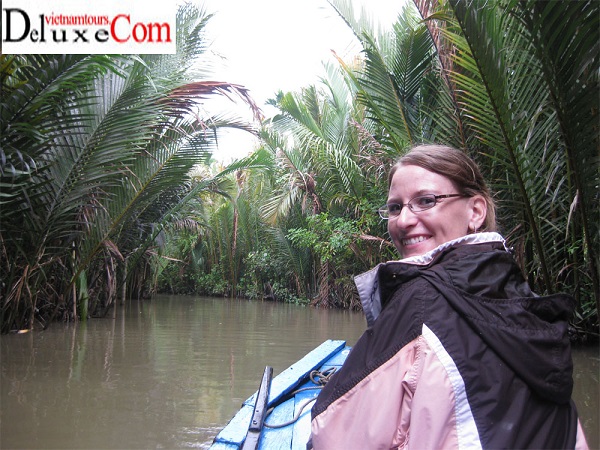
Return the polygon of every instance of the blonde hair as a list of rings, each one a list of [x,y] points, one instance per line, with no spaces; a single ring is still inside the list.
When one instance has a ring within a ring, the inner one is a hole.
[[[477,195],[482,196],[486,203],[486,217],[482,225],[477,231],[496,231],[496,222],[495,205],[490,192],[478,166],[472,159],[463,152],[452,147],[432,144],[434,145],[419,145],[412,148],[395,163],[390,172],[388,180],[388,189],[391,185],[392,178],[399,166],[410,165],[418,166],[448,178],[456,187],[460,194],[470,197]]]

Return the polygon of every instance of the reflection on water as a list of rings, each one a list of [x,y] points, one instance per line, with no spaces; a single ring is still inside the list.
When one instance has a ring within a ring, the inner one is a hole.
[[[342,339],[353,345],[366,326],[362,314],[331,310],[319,310],[291,305],[210,298],[159,296],[149,302],[131,302],[118,310],[116,319],[94,319],[85,324],[67,325],[55,324],[44,332],[1,336],[0,448],[31,448],[131,449],[140,448],[206,448],[239,407],[257,388],[265,365],[272,365],[276,375],[320,343],[329,338]],[[598,348],[575,350],[575,399],[591,445],[598,447]]]
[[[330,337],[345,339],[352,344],[364,327],[364,319],[359,314],[278,304],[219,299],[160,296],[148,303],[131,302],[112,319],[94,319],[85,324],[69,325],[56,324],[44,332],[0,337],[2,355],[0,447],[5,448],[159,448],[207,447],[217,432],[257,388],[265,365],[273,365],[275,373],[279,373],[314,347]]]

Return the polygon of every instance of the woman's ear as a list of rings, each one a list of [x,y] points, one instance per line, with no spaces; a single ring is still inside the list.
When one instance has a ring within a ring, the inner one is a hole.
[[[482,226],[485,221],[486,216],[487,212],[487,203],[485,199],[480,195],[475,195],[469,199],[470,203],[471,215],[469,223],[469,231],[476,232]]]

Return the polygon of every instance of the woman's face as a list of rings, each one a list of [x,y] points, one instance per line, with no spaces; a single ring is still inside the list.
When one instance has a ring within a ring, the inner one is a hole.
[[[458,190],[448,178],[420,167],[412,165],[402,165],[397,168],[391,183],[387,203],[389,205],[394,203],[404,205],[399,215],[388,220],[388,231],[396,247],[403,258],[422,255],[442,244],[449,241],[466,235],[470,229],[474,230],[480,227],[485,217],[485,201],[481,196],[467,197],[455,197],[439,199],[434,207],[421,211],[414,212],[406,205],[411,199],[424,194],[444,195],[451,194],[459,194]]]

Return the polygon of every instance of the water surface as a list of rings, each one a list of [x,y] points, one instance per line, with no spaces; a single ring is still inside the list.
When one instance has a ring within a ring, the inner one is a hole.
[[[118,307],[116,318],[96,319],[77,324],[55,324],[43,332],[1,336],[0,445],[1,449],[90,449],[207,448],[216,434],[258,387],[265,365],[272,365],[277,375],[319,344],[330,338],[345,339],[352,346],[366,327],[363,314],[334,310],[324,310],[285,304],[201,297],[157,296],[151,301],[141,302],[133,301]],[[575,399],[591,445],[598,448],[598,348],[575,349]]]

